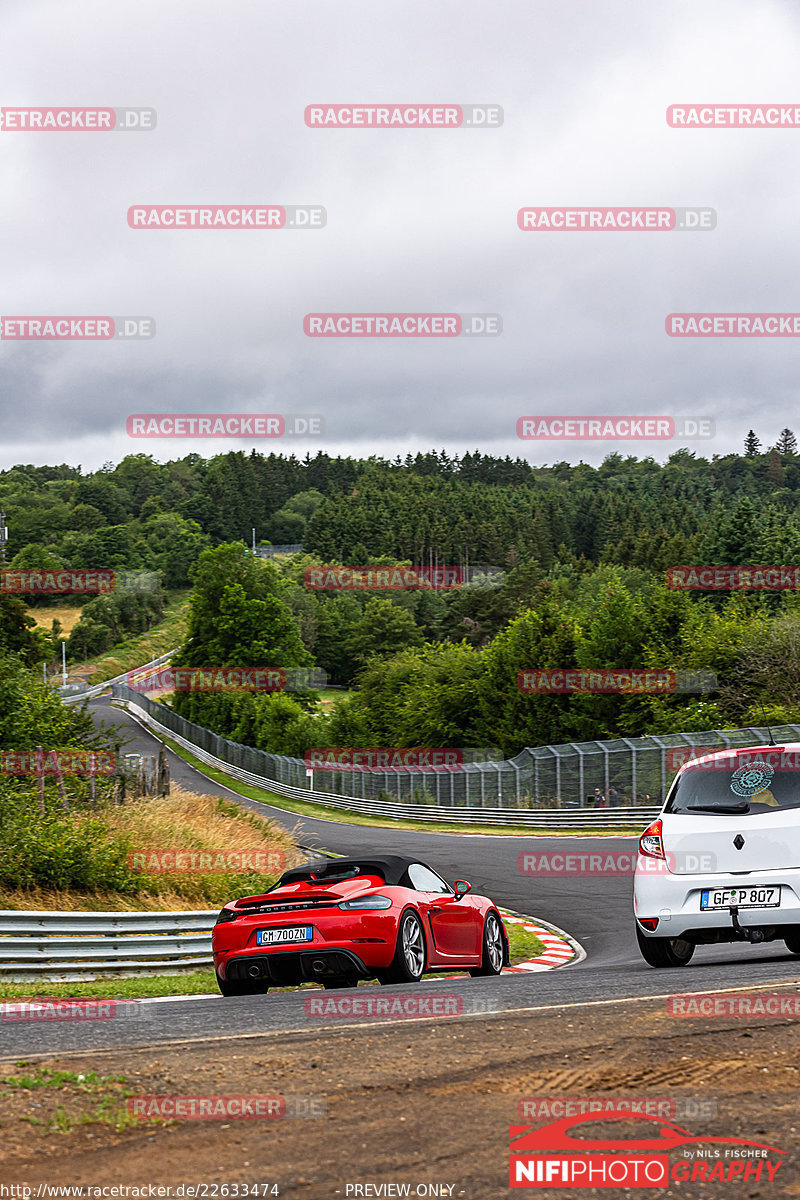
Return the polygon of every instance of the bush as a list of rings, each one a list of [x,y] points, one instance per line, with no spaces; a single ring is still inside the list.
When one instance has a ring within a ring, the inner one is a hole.
[[[47,797],[46,813],[40,815],[33,795],[7,794],[2,800],[2,822],[0,826],[0,886],[11,889],[40,887],[46,890],[72,890],[84,892],[107,890],[134,895],[140,888],[139,876],[127,865],[130,838],[126,835],[111,834],[101,819],[82,812],[68,813],[57,811],[55,797]]]
[[[103,653],[112,645],[114,640],[112,631],[110,627],[83,616],[74,627],[67,642],[67,653],[71,660],[87,659]]]

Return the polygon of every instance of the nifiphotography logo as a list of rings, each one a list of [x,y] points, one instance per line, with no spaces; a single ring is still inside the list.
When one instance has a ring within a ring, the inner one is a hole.
[[[530,1125],[510,1125],[510,1167],[509,1186],[575,1190],[582,1188],[664,1188],[677,1183],[765,1183],[773,1181],[783,1162],[784,1152],[773,1146],[745,1139],[694,1134],[674,1123],[618,1109],[589,1117],[583,1114],[566,1117],[537,1128]],[[628,1128],[611,1137],[606,1125],[610,1122],[625,1122]],[[635,1135],[627,1132],[634,1125]],[[597,1127],[595,1137],[591,1126]]]

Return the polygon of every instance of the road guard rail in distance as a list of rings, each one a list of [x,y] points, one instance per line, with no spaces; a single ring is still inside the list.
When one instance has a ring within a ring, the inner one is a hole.
[[[117,684],[125,682],[131,675],[132,671],[127,671],[100,684],[85,688],[76,692],[68,692],[61,688],[61,699],[63,703],[70,704],[93,698]],[[166,663],[177,651],[173,649],[136,669],[135,673],[139,674]],[[67,689],[80,685],[66,685]]]
[[[531,828],[636,826],[648,824],[659,812],[678,767],[691,758],[716,750],[765,744],[768,731],[758,728],[665,735],[527,748],[510,760],[464,763],[460,768],[421,772],[395,768],[353,772],[309,768],[302,759],[276,755],[231,741],[183,718],[167,706],[118,684],[112,695],[158,735],[172,738],[199,760],[249,784],[283,796],[350,811],[407,820],[527,826]],[[800,726],[774,727],[776,741],[800,741]],[[595,789],[608,799],[608,807],[596,807]]]
[[[515,795],[508,797],[509,806],[502,808],[460,804],[404,803],[400,801],[342,795],[290,784],[277,778],[248,770],[230,759],[257,756],[267,769],[287,773],[296,766],[306,771],[304,761],[277,756],[232,742],[187,721],[169,709],[121,686],[113,688],[115,698],[157,735],[170,738],[202,762],[245,783],[285,797],[348,811],[398,820],[437,821],[490,825],[516,825],[544,829],[565,824],[594,827],[645,825],[659,814],[660,806],[629,806],[610,809],[530,809],[515,807]],[[458,776],[470,770],[476,802],[480,797],[483,774],[491,770],[495,781],[500,763],[468,764]],[[448,770],[447,775],[436,775],[436,786],[447,792],[456,775]],[[228,755],[225,759],[198,744],[198,736],[206,735],[203,740],[213,740],[215,747]],[[387,781],[393,772],[358,772],[363,781],[369,773]],[[192,740],[183,735],[188,731],[196,735]]]
[[[166,974],[212,966],[211,933],[218,909],[169,912],[63,912],[0,910],[0,972],[6,981],[46,980],[52,982],[90,979],[105,974]]]

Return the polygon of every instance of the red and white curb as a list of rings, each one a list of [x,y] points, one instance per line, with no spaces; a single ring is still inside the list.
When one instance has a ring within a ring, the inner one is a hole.
[[[539,938],[544,944],[545,950],[534,958],[503,969],[502,974],[526,974],[547,971],[582,961],[586,956],[583,947],[567,933],[548,923],[500,908],[500,914],[505,925],[519,925]],[[190,1000],[222,1000],[218,992],[141,998],[137,1003],[144,1004],[172,1002]]]
[[[545,971],[580,962],[585,956],[585,952],[578,942],[556,926],[504,909],[499,909],[505,925],[519,925],[525,930],[534,934],[546,947],[541,954],[531,959],[503,969],[502,974],[519,974]]]

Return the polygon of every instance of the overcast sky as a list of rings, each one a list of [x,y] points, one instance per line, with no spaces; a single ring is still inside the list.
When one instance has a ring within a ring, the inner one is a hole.
[[[392,455],[430,447],[527,456],[533,462],[598,461],[612,450],[664,458],[681,444],[707,456],[740,448],[749,426],[770,444],[783,426],[796,427],[798,339],[672,339],[664,331],[668,312],[800,312],[797,224],[800,130],[671,130],[664,111],[673,102],[800,102],[800,21],[794,3],[742,0],[603,1],[347,0],[147,2],[4,0],[0,9],[1,106],[127,106],[156,108],[159,124],[153,133],[0,132],[0,230],[2,315],[149,315],[157,322],[155,339],[126,343],[0,342],[0,469],[21,462],[99,465],[142,450],[162,459],[235,448]],[[715,439],[689,443],[522,443],[514,433],[518,416],[533,414],[707,416],[716,421]],[[125,417],[136,412],[320,413],[327,424],[324,438],[271,441],[130,440]],[[306,312],[500,312],[505,326],[501,337],[442,339],[309,339],[302,330]],[[711,206],[719,216],[714,232],[522,233],[515,222],[520,206]],[[125,218],[129,205],[196,204],[322,204],[328,225],[317,231],[131,230]],[[309,129],[303,122],[308,103],[385,102],[498,103],[505,122],[495,129]]]

